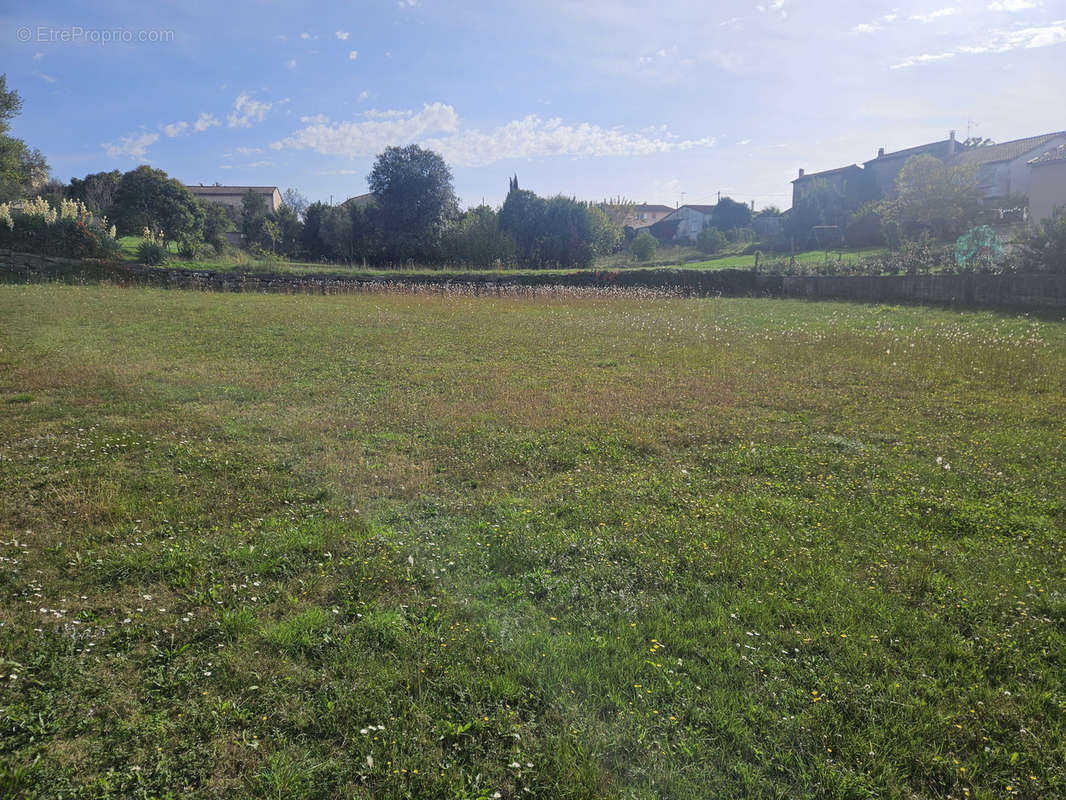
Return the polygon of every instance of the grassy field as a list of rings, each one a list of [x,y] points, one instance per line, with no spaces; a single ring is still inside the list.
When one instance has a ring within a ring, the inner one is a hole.
[[[417,265],[404,269],[377,269],[354,265],[279,260],[257,260],[243,251],[235,251],[231,254],[222,256],[206,256],[192,260],[183,260],[176,255],[174,242],[169,242],[171,254],[167,265],[172,267],[230,272],[300,274],[328,272],[342,274],[394,276],[399,272],[429,272],[434,268]],[[710,258],[704,258],[695,247],[671,247],[661,252],[648,264],[640,264],[627,254],[619,254],[597,259],[594,269],[607,270],[662,268],[677,268],[707,270],[730,269],[752,269],[755,263],[755,256],[729,252]],[[869,248],[838,253],[832,251],[828,256],[830,262],[854,263],[865,257],[881,255],[888,251],[884,248]],[[137,248],[141,241],[139,237],[128,236],[119,238],[123,257],[131,261],[137,261]],[[825,251],[809,251],[796,254],[795,261],[800,264],[815,265],[826,263],[827,257]],[[494,274],[515,275],[532,273],[565,275],[573,273],[573,269],[538,270],[524,269],[493,270]],[[788,255],[761,253],[760,264],[765,265],[774,260],[787,259]],[[469,272],[478,270],[444,267],[444,271]],[[732,246],[731,250],[738,250],[743,246]]]
[[[0,286],[0,797],[50,798],[998,798],[1066,797],[1066,323],[986,313],[762,300],[477,299],[460,296],[260,296],[52,286]]]

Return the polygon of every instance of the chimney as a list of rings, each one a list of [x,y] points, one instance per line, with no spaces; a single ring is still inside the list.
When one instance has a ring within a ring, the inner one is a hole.
[[[754,212],[755,210],[755,199],[751,200],[751,211]]]
[[[947,151],[949,157],[954,155],[956,151],[956,130],[951,130],[949,134],[948,146]]]
[[[884,147],[880,147],[877,154],[878,158],[880,158],[884,157],[885,153],[885,149]]]
[[[805,172],[803,168],[800,168],[798,173],[798,177],[800,178],[804,177],[804,172]]]

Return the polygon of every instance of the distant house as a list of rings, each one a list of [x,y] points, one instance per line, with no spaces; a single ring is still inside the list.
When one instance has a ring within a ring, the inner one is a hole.
[[[874,197],[868,175],[860,166],[854,165],[808,174],[801,167],[797,179],[793,180],[793,194],[792,207],[799,207],[814,191],[818,185],[827,185],[843,198],[847,207],[856,208]]]
[[[1031,221],[1042,222],[1050,218],[1054,209],[1061,206],[1066,207],[1066,145],[1061,144],[1056,147],[1029,161],[1028,166],[1030,170],[1029,201],[1029,214]]]
[[[375,200],[375,195],[372,193],[367,193],[355,196],[354,196],[344,201],[341,205],[348,207],[365,207],[371,205]]]
[[[950,164],[976,166],[976,181],[985,201],[995,201],[1014,196],[1029,196],[1032,173],[1031,163],[1043,155],[1066,143],[1066,132],[1060,131],[996,144],[970,148],[957,153],[949,160]]]
[[[666,205],[648,204],[642,204],[629,207],[622,221],[622,227],[630,227],[638,232],[654,224],[675,211],[676,209]]]
[[[282,205],[281,193],[277,187],[271,186],[227,186],[215,185],[211,186],[195,185],[186,185],[190,192],[195,198],[207,201],[220,203],[228,207],[235,209],[239,218],[242,207],[243,196],[250,190],[262,196],[266,201],[267,207],[270,212],[276,212]]]
[[[653,235],[658,239],[665,242],[676,241],[694,241],[703,229],[710,226],[714,205],[682,205],[646,228]]]

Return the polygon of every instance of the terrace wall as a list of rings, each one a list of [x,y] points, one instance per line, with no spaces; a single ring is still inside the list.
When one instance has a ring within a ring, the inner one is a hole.
[[[105,281],[121,285],[217,291],[336,294],[365,291],[386,285],[464,288],[475,294],[492,294],[523,287],[575,286],[593,288],[644,288],[670,290],[686,295],[756,296],[880,303],[922,303],[940,305],[1042,310],[1066,309],[1066,274],[947,274],[863,276],[783,276],[744,270],[646,269],[505,275],[483,272],[398,272],[386,275],[317,273],[304,275],[245,273],[151,267],[121,263],[86,261],[0,251],[0,281],[26,283],[52,282],[83,283]]]

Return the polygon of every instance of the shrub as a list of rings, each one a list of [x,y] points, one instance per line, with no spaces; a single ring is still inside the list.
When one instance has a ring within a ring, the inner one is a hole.
[[[1020,259],[1022,268],[1028,271],[1037,271],[1066,273],[1066,206],[1055,209],[1050,219],[1035,227],[1032,232],[1022,243]]]
[[[634,257],[639,261],[644,262],[650,260],[655,254],[658,245],[657,241],[652,235],[645,231],[634,238],[631,246]]]
[[[719,230],[713,227],[708,227],[701,230],[697,237],[697,245],[702,252],[709,254],[713,254],[719,251],[726,246],[727,240],[725,235]]]
[[[138,246],[138,260],[143,264],[149,266],[157,266],[165,264],[167,259],[167,254],[164,241],[163,231],[155,232],[146,227],[143,232],[143,240]]]
[[[109,227],[106,218],[96,216],[79,201],[64,200],[56,207],[39,197],[32,201],[24,201],[14,204],[0,204],[0,245],[16,251],[73,258],[114,258],[119,250],[113,225]]]
[[[177,249],[177,253],[180,258],[189,260],[197,258],[202,251],[204,244],[202,240],[194,236],[185,236],[178,240]]]

